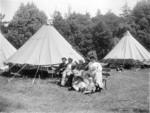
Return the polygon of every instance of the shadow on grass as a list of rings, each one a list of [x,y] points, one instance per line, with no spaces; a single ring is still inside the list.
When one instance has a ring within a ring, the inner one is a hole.
[[[120,112],[118,113],[123,112],[128,112],[141,113],[149,113],[149,110],[137,108],[129,108],[131,109],[125,108],[112,108],[114,109],[109,109],[114,112]]]
[[[7,101],[3,101],[1,102],[0,100],[0,112],[2,112],[6,111],[6,110],[10,105],[10,103],[5,102]]]
[[[16,109],[24,109],[24,107],[21,103],[17,103],[9,102],[7,99],[0,97],[0,112],[8,112],[9,110]]]
[[[58,84],[58,80],[57,79],[53,79],[49,81],[47,81],[47,83],[56,84],[57,85]]]
[[[39,71],[36,75],[36,70],[22,70],[21,73],[17,73],[17,72],[18,71],[14,72],[9,71],[3,72],[0,74],[1,76],[10,78],[15,76],[15,78],[38,78],[41,77],[39,78],[45,80],[46,79],[53,78],[52,75],[53,74],[49,74],[45,71]]]

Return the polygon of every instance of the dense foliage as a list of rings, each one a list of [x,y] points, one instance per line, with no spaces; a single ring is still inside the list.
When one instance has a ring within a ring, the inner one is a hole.
[[[82,54],[87,55],[87,52],[94,49],[97,53],[99,59],[103,58],[122,37],[127,30],[129,30],[132,34],[146,49],[150,50],[150,1],[143,0],[143,1],[138,2],[135,7],[131,10],[131,8],[127,5],[129,4],[125,4],[122,9],[122,14],[119,16],[116,15],[110,11],[109,11],[104,15],[101,14],[100,10],[97,10],[96,16],[92,17],[91,17],[89,13],[82,14],[74,12],[69,12],[64,18],[59,11],[55,11],[53,18],[53,24],[67,40],[79,50]]]
[[[150,50],[150,1],[148,0],[146,1],[142,1],[136,4],[136,5],[133,10],[132,15],[131,26],[132,28],[135,32],[135,34],[140,42],[149,50]]]
[[[55,11],[52,16],[53,20],[53,26],[65,37],[68,42],[72,44],[72,46],[86,56],[89,51],[94,49],[97,53],[99,59],[103,58],[117,43],[123,35],[126,30],[129,30],[132,34],[143,46],[149,50],[150,50],[150,1],[148,0],[143,0],[139,2],[138,2],[135,7],[131,10],[126,3],[124,6],[122,12],[123,13],[119,16],[116,15],[110,11],[103,15],[101,14],[100,10],[97,10],[97,14],[93,17],[92,18],[88,12],[84,14],[68,11],[68,13],[63,16],[60,11]],[[40,11],[33,3],[28,3],[27,5],[21,4],[20,8],[17,11],[7,27],[3,26],[1,28],[2,31],[8,39],[14,46],[18,48],[24,44],[42,25],[46,23],[47,18],[44,12]]]
[[[47,18],[44,12],[40,11],[33,3],[29,3],[25,5],[23,4],[22,3],[18,10],[15,14],[13,18],[9,24],[7,28],[8,28],[7,35],[8,40],[17,48],[21,47],[39,28],[44,24],[46,23]]]

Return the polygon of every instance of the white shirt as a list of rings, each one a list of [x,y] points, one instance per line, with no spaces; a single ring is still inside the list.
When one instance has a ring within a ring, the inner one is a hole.
[[[66,70],[72,70],[72,63],[71,63],[67,65]]]
[[[102,71],[102,67],[100,63],[96,62],[92,63],[93,62],[89,62],[89,70],[91,73],[99,71],[100,73]]]

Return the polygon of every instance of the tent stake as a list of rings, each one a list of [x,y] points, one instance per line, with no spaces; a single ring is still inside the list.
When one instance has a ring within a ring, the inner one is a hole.
[[[10,80],[9,78],[8,82],[10,82],[19,72],[23,69],[25,69],[23,68],[27,65],[26,64],[15,74],[14,75]]]
[[[34,84],[35,78],[38,72],[40,66],[38,66],[37,70],[34,76],[34,78],[32,82],[32,84]]]

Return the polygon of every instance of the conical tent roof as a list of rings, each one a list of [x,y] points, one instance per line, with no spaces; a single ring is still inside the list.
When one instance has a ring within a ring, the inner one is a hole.
[[[43,25],[26,43],[11,57],[5,62],[8,63],[22,64],[39,65],[48,65],[61,63],[61,58],[64,57],[69,58],[73,58],[74,61],[83,60],[84,60],[82,56],[76,51],[73,48],[58,32],[53,26],[49,25]]]
[[[4,65],[4,61],[6,61],[6,59],[7,59],[11,56],[17,51],[7,40],[7,38],[6,40],[4,36],[3,36],[1,32],[0,33],[0,67],[1,69]]]
[[[104,57],[104,60],[111,59],[128,59],[137,60],[141,62],[145,61],[149,61],[150,59],[150,53],[135,39],[134,38],[130,33],[131,32],[127,31],[124,36],[114,48]]]

